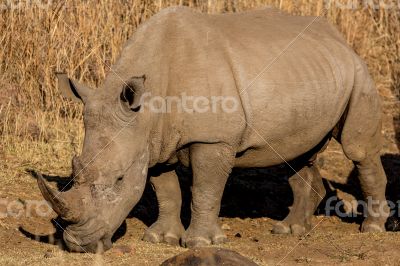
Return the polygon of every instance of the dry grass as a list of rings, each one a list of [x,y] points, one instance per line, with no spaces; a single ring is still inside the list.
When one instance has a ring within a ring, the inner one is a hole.
[[[211,0],[160,0],[154,1],[120,0],[77,1],[53,1],[49,8],[40,8],[35,5],[19,9],[0,9],[0,127],[0,161],[4,160],[7,176],[10,180],[19,171],[27,167],[41,168],[53,171],[67,171],[72,153],[78,152],[82,139],[81,106],[62,99],[56,87],[54,73],[58,70],[65,70],[72,76],[93,85],[100,84],[119,53],[122,45],[131,35],[140,23],[165,7],[173,5],[186,5],[209,13],[234,12],[272,5],[294,14],[309,15],[323,14],[324,0],[229,0],[225,1]],[[394,101],[393,92],[400,88],[400,9],[380,10],[365,9],[347,10],[330,7],[325,16],[341,30],[348,41],[367,62],[382,94],[388,102]]]
[[[2,9],[4,2],[18,2],[9,0],[0,0],[0,181],[0,198],[25,199],[40,197],[33,180],[24,172],[27,167],[60,175],[67,175],[70,171],[70,161],[73,154],[79,152],[83,134],[81,106],[62,99],[57,89],[54,72],[58,70],[65,70],[73,77],[95,86],[100,84],[119,53],[122,46],[140,23],[165,7],[173,5],[186,5],[209,13],[234,12],[272,5],[294,14],[309,15],[322,15],[325,0],[156,0],[152,1],[126,0],[70,0],[66,1],[54,0],[47,10],[33,5],[19,9]],[[339,28],[349,43],[367,62],[385,102],[385,112],[390,118],[385,125],[392,125],[391,118],[399,105],[394,95],[399,94],[400,82],[400,8],[388,10],[359,9],[355,10],[343,10],[333,7],[327,10],[326,17]],[[45,265],[51,263],[61,265],[88,265],[93,263],[90,255],[68,254],[48,245],[29,240],[15,231],[18,223],[26,223],[35,229],[35,221],[31,219],[20,220],[0,218],[0,237],[4,243],[0,250],[0,265],[34,264]],[[226,246],[244,254],[278,262],[283,256],[283,251],[292,249],[297,244],[297,238],[277,238],[263,233],[271,230],[270,223],[262,220],[259,227],[254,226],[254,220],[226,220],[232,228],[231,243]],[[386,240],[385,248],[372,248],[372,254],[368,254],[368,259],[375,258],[378,262],[397,261],[395,255],[398,242],[398,235],[381,235],[372,241],[369,235],[354,236],[356,225],[345,224],[349,229],[341,232],[330,224],[326,229],[315,232],[315,240],[306,239],[293,253],[293,257],[302,259],[312,249],[313,263],[321,257],[319,250],[326,246],[325,252],[336,252],[329,249],[330,242],[324,242],[326,232],[332,232],[345,248],[352,248],[353,243],[381,243]],[[117,243],[135,246],[134,256],[122,256],[112,252],[104,255],[104,264],[154,265],[181,250],[170,247],[150,244],[140,241],[145,225],[135,219],[129,219],[127,223],[131,234]],[[251,235],[261,235],[260,242],[265,249],[260,249],[259,244],[249,240],[244,237],[236,241],[233,235],[245,228],[255,231]],[[326,160],[338,170],[332,174],[339,176],[343,167],[336,153],[326,153],[330,160]],[[54,250],[52,258],[43,260],[43,254],[50,249]],[[386,137],[394,147],[394,134],[392,128]],[[273,243],[270,247],[264,243]],[[329,258],[329,265],[334,259]],[[31,0],[34,4],[39,0]],[[30,1],[20,0],[25,3]]]

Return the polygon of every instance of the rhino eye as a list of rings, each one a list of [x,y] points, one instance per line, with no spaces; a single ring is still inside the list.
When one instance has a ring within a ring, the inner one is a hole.
[[[116,183],[117,184],[118,184],[122,182],[124,178],[124,175],[121,175],[117,178]]]

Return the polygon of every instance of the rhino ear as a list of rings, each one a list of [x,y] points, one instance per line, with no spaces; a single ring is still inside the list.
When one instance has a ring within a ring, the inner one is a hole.
[[[132,111],[136,112],[140,110],[142,97],[145,92],[145,87],[144,82],[145,84],[146,76],[144,75],[142,76],[136,76],[131,78],[125,82],[124,86],[120,95],[120,99],[124,105],[127,105]]]
[[[81,102],[85,103],[90,94],[94,91],[90,88],[76,81],[69,78],[68,78],[67,74],[63,73],[56,73],[56,74],[58,81],[58,86],[64,97],[68,98],[76,102]]]

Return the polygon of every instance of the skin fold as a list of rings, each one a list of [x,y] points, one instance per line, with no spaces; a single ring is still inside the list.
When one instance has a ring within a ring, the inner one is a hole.
[[[73,160],[74,185],[70,191],[61,192],[55,201],[54,194],[40,177],[39,185],[43,194],[60,216],[72,223],[64,232],[64,240],[71,251],[94,251],[111,248],[111,237],[141,197],[146,182],[148,169],[159,168],[156,174],[150,176],[159,204],[159,219],[144,233],[144,240],[182,245],[188,247],[222,243],[226,238],[218,223],[221,198],[226,181],[233,168],[266,167],[289,161],[295,162],[297,173],[289,181],[294,194],[294,204],[287,218],[276,225],[273,232],[299,234],[306,232],[311,226],[310,219],[325,193],[319,172],[314,162],[317,154],[323,150],[332,137],[339,141],[346,156],[356,164],[364,196],[376,201],[368,207],[369,214],[362,225],[362,232],[383,231],[387,207],[385,197],[386,178],[379,156],[381,145],[381,110],[379,97],[365,64],[347,45],[338,32],[323,18],[291,16],[273,9],[269,9],[236,14],[208,15],[195,12],[188,8],[175,7],[165,9],[142,24],[126,44],[103,84],[99,89],[91,89],[62,74],[58,74],[60,89],[64,95],[84,104],[85,137],[82,153]],[[235,100],[237,107],[228,113],[219,106],[214,110],[185,112],[175,105],[166,111],[157,111],[143,99],[177,97],[199,97],[224,96]],[[178,163],[191,167],[193,172],[191,225],[185,230],[180,222],[181,193],[174,167]]]

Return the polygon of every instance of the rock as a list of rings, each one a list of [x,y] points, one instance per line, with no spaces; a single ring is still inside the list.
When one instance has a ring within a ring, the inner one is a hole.
[[[250,239],[254,242],[259,242],[259,239],[256,237],[251,237]]]
[[[225,230],[229,230],[232,228],[227,224],[222,224],[221,229]]]
[[[303,256],[294,260],[298,263],[307,263],[307,264],[311,262],[311,259],[306,257],[303,257]]]
[[[52,258],[53,256],[53,254],[51,250],[47,250],[44,255],[44,258]]]
[[[131,247],[127,245],[118,245],[120,246],[116,246],[113,248],[113,252],[117,254],[117,255],[121,255],[129,253],[132,253],[133,251],[132,247]]]
[[[393,216],[387,219],[386,225],[386,229],[389,231],[393,231],[395,232],[400,231],[400,222],[397,217],[393,217]]]
[[[185,266],[189,265],[194,266],[215,266],[219,265],[240,266],[257,266],[257,264],[245,257],[234,251],[226,249],[210,247],[205,247],[201,248],[195,248],[187,251],[171,258],[163,262],[160,266]]]

